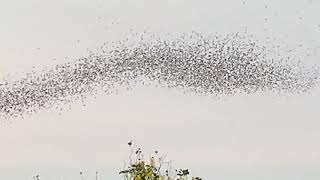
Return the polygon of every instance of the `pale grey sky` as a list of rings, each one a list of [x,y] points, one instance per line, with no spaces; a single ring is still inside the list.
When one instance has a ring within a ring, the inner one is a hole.
[[[188,167],[198,175],[202,175],[205,179],[238,180],[290,180],[318,180],[320,176],[320,134],[319,109],[320,89],[316,88],[308,94],[277,97],[271,94],[259,94],[228,97],[220,100],[208,97],[182,94],[173,89],[163,89],[139,87],[130,92],[122,92],[118,95],[109,95],[99,94],[97,100],[89,99],[85,107],[74,105],[71,110],[58,115],[55,111],[42,112],[23,119],[14,119],[2,122],[0,129],[0,179],[18,180],[30,177],[34,170],[41,173],[44,180],[61,179],[61,175],[67,179],[78,178],[78,169],[104,169],[104,177],[112,177],[117,180],[117,170],[121,169],[128,152],[126,142],[132,138],[148,152],[156,149],[167,154],[177,167]],[[271,41],[273,46],[279,45],[293,50],[291,56],[301,59],[306,64],[320,64],[320,2],[313,0],[230,0],[223,1],[201,0],[59,0],[52,1],[36,0],[21,1],[15,0],[8,1],[0,0],[0,76],[24,72],[28,72],[33,66],[44,67],[86,55],[87,51],[98,47],[105,41],[124,38],[130,27],[138,32],[146,29],[152,32],[170,33],[177,34],[194,30],[205,33],[219,33],[224,34],[247,30],[260,41],[269,41],[268,37],[277,39]]]

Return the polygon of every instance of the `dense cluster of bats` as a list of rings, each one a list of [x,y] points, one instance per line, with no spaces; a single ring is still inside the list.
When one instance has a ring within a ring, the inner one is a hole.
[[[101,90],[109,92],[116,88],[124,85],[131,86],[143,82],[153,82],[163,87],[176,88],[184,92],[198,93],[215,96],[228,95],[239,93],[253,93],[270,91],[287,93],[307,91],[319,83],[319,72],[317,68],[307,68],[297,63],[289,63],[282,59],[276,59],[268,58],[268,53],[264,47],[260,47],[254,42],[236,34],[227,36],[209,35],[203,35],[194,32],[169,39],[163,39],[159,36],[151,35],[146,38],[141,35],[141,40],[131,44],[126,41],[107,43],[98,51],[94,53],[90,53],[87,57],[57,65],[53,68],[40,71],[34,71],[17,80],[3,79],[0,83],[0,118],[14,117],[36,112],[42,109],[47,109],[62,103],[68,104],[96,93]]]

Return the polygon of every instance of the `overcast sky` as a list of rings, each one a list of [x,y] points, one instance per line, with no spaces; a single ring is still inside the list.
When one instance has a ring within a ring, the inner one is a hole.
[[[240,95],[218,99],[210,97],[183,94],[173,89],[163,89],[147,87],[138,87],[132,91],[112,95],[98,94],[98,99],[89,99],[84,107],[80,104],[74,104],[70,110],[65,112],[43,111],[23,119],[0,120],[0,179],[15,180],[31,178],[33,174],[40,173],[43,180],[66,179],[75,179],[79,177],[79,170],[91,172],[89,179],[93,179],[96,168],[102,172],[101,177],[120,179],[117,174],[128,154],[127,141],[132,139],[148,153],[157,150],[168,155],[176,167],[188,168],[205,179],[236,180],[318,180],[320,176],[320,114],[319,110],[320,88],[315,88],[309,94],[297,95],[277,96],[270,94]],[[138,32],[145,31],[177,34],[194,30],[199,32],[225,34],[246,31],[262,42],[273,40],[270,46],[282,46],[293,51],[291,55],[307,64],[320,64],[320,2],[315,0],[179,0],[45,0],[11,1],[0,0],[0,77],[31,71],[32,67],[41,68],[85,56],[89,50],[97,48],[106,41],[123,39],[130,28]]]

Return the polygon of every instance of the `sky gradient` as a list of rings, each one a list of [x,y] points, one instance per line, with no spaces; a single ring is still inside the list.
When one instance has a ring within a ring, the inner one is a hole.
[[[98,94],[96,99],[88,99],[84,108],[81,103],[73,105],[71,109],[61,112],[53,110],[44,111],[19,119],[1,120],[0,133],[0,179],[12,180],[31,179],[33,174],[40,173],[44,180],[79,178],[79,170],[91,170],[91,175],[88,179],[93,179],[95,168],[102,172],[101,177],[122,179],[117,175],[128,155],[127,140],[134,139],[137,146],[142,146],[146,153],[158,150],[162,153],[168,153],[168,158],[174,161],[175,167],[188,167],[191,171],[205,179],[238,180],[290,180],[315,180],[320,178],[320,127],[318,106],[320,97],[320,89],[316,88],[307,94],[279,96],[271,93],[232,96],[219,99],[200,95],[184,94],[174,89],[170,89],[140,86],[130,91],[121,91],[116,95]],[[88,55],[88,51],[98,48],[106,41],[124,39],[130,28],[138,32],[146,30],[157,33],[167,33],[178,34],[195,30],[199,32],[227,34],[247,31],[268,47],[279,47],[282,56],[290,56],[292,61],[299,59],[307,65],[320,64],[320,27],[319,14],[320,2],[309,0],[281,0],[211,1],[207,0],[193,1],[178,0],[150,1],[144,0],[128,1],[96,0],[42,1],[38,0],[4,2],[0,9],[0,78],[10,74],[18,76],[35,68],[49,67]]]

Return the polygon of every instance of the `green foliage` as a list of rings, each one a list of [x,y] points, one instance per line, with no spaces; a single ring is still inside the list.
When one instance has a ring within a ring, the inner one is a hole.
[[[125,166],[124,170],[120,171],[119,174],[123,174],[124,180],[188,180],[190,175],[189,169],[183,169],[177,170],[172,168],[171,161],[165,161],[165,155],[159,156],[158,151],[155,151],[154,156],[150,157],[149,160],[145,160],[144,156],[140,148],[135,151],[135,155],[136,156],[132,157],[133,153],[132,140],[128,144],[130,148],[129,166]],[[202,178],[198,177],[192,177],[191,180],[202,180]],[[164,170],[164,165],[166,167]]]

